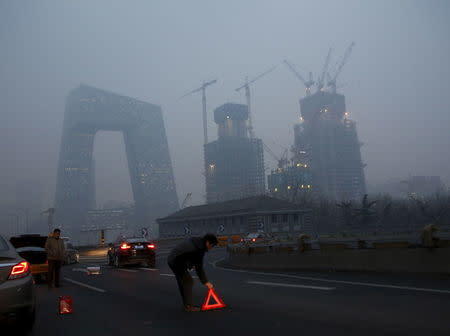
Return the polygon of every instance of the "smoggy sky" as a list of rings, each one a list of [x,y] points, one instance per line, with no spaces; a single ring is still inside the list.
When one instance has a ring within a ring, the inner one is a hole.
[[[207,91],[210,140],[216,137],[216,128],[212,120],[212,110],[225,102],[245,102],[244,92],[234,92],[247,75],[252,77],[275,65],[277,69],[252,85],[252,103],[255,133],[275,152],[280,154],[293,143],[293,126],[299,115],[298,99],[304,95],[304,87],[281,62],[285,58],[317,74],[322,67],[328,48],[333,47],[332,66],[340,59],[350,42],[356,42],[353,52],[339,79],[339,83],[349,83],[339,91],[345,94],[348,111],[356,122],[366,168],[367,183],[374,186],[392,178],[406,178],[410,175],[441,175],[445,184],[450,185],[450,111],[448,100],[450,93],[450,1],[300,1],[226,0],[182,1],[42,0],[36,1],[0,0],[0,171],[1,201],[11,201],[15,196],[15,185],[26,180],[37,181],[43,185],[43,203],[50,206],[53,201],[65,99],[69,91],[82,83],[157,104],[162,106],[180,202],[189,191],[193,193],[192,204],[203,202],[204,196],[201,103],[201,96],[196,94],[177,101],[179,96],[201,85],[203,80],[218,79],[218,83]],[[100,132],[96,138],[95,149],[98,204],[108,200],[132,201],[122,136],[115,132]],[[274,160],[266,154],[266,166],[274,168]]]

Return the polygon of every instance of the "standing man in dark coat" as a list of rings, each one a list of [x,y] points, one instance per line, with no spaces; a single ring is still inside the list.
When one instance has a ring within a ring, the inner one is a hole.
[[[202,237],[193,237],[186,240],[175,246],[168,256],[168,264],[175,275],[183,302],[185,311],[200,311],[200,308],[192,305],[192,294],[193,280],[188,271],[194,267],[200,280],[208,289],[213,288],[213,285],[208,280],[204,271],[203,262],[204,254],[218,244],[218,241],[216,236],[212,234],[207,234]]]
[[[60,287],[60,271],[62,263],[65,258],[65,249],[63,241],[60,237],[60,229],[55,229],[52,234],[50,234],[46,241],[45,245],[45,249],[47,253],[48,265],[48,284],[49,288],[53,287],[53,281],[55,287]]]

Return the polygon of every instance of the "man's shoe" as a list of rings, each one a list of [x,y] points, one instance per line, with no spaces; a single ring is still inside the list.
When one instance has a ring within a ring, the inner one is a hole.
[[[197,306],[196,306],[189,305],[185,306],[185,311],[188,312],[197,312],[201,311],[201,308]]]

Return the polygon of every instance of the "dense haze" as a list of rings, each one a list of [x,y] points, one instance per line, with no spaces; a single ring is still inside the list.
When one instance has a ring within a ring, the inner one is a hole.
[[[27,180],[42,186],[41,206],[51,206],[53,202],[65,100],[69,91],[82,83],[157,104],[162,106],[180,202],[189,191],[193,193],[192,204],[204,201],[201,96],[196,94],[177,101],[179,96],[201,85],[202,81],[218,78],[218,83],[207,90],[210,141],[217,136],[212,110],[225,102],[245,102],[244,92],[234,92],[247,75],[252,77],[275,65],[277,69],[251,86],[255,133],[275,152],[281,153],[293,143],[293,125],[299,117],[299,98],[304,96],[304,87],[280,62],[286,58],[318,75],[329,47],[333,47],[332,65],[338,61],[351,41],[357,42],[338,83],[349,83],[340,92],[345,93],[348,111],[356,122],[366,168],[367,184],[373,186],[394,178],[406,178],[410,175],[439,175],[450,186],[450,110],[449,105],[450,79],[450,1],[241,1],[92,1],[14,1],[0,0],[0,197],[1,204],[13,204],[18,196],[16,186]],[[110,200],[132,201],[122,136],[116,132],[100,132],[96,138],[95,149],[98,205]],[[266,166],[274,167],[273,159],[266,155]]]

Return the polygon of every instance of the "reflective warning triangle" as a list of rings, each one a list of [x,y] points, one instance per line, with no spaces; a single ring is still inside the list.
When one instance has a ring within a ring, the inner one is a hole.
[[[202,311],[214,309],[224,308],[226,305],[214,290],[212,287],[208,292],[204,302],[201,308]],[[211,299],[212,297],[216,303],[210,303]]]

